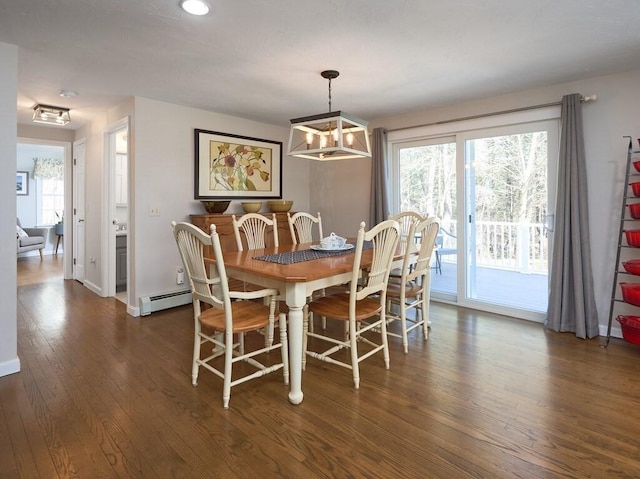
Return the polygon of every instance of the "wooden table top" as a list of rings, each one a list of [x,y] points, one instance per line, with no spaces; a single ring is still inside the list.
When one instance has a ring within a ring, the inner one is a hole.
[[[223,255],[225,267],[287,282],[305,282],[323,278],[334,275],[352,271],[355,249],[345,255],[329,256],[322,258],[290,264],[281,264],[255,259],[257,257],[279,253],[303,250],[308,250],[314,242],[295,245],[288,245],[261,249],[247,250],[240,252],[225,252]],[[362,257],[363,267],[371,263],[373,252],[365,250]],[[214,261],[206,259],[205,261]]]
[[[255,259],[257,257],[279,253],[303,250],[308,250],[314,243],[303,243],[296,245],[288,245],[261,249],[247,250],[240,252],[224,252],[223,257],[226,268],[242,271],[286,282],[307,282],[353,271],[353,265],[355,248],[349,253],[290,264],[281,264]],[[374,252],[370,249],[364,249],[362,255],[361,266],[365,268],[371,264]],[[399,259],[403,257],[405,248],[399,245],[395,258]],[[356,242],[350,240],[351,244]],[[208,259],[204,261],[214,261]]]

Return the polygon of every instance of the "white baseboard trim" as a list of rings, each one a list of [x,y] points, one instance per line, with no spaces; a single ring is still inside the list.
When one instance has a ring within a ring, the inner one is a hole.
[[[84,283],[83,283],[85,287],[86,287],[93,292],[98,295],[102,297],[103,296],[102,292],[102,288],[90,282],[85,279]]]
[[[20,361],[18,357],[11,360],[0,363],[0,377],[1,377],[16,373],[20,371]]]
[[[622,338],[622,332],[618,323],[614,321],[611,330],[611,337],[620,338]],[[606,325],[601,325],[603,324],[599,325],[599,335],[605,337],[606,339],[607,334],[607,330],[608,326]]]
[[[128,305],[127,308],[127,313],[132,316],[135,317],[141,316],[140,315],[140,308],[138,307],[133,307]]]

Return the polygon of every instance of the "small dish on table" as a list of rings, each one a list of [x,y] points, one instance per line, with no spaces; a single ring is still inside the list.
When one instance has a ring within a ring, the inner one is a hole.
[[[320,247],[325,250],[339,250],[345,246],[347,239],[339,236],[332,232],[330,235],[320,240]]]
[[[323,245],[311,245],[311,249],[317,251],[330,252],[341,251],[345,251],[353,249],[355,246],[352,244],[345,244],[341,246],[331,247],[333,246],[325,247],[321,246]]]

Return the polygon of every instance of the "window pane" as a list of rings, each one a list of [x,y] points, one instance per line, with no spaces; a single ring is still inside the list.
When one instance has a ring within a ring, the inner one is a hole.
[[[63,218],[64,204],[64,181],[61,179],[39,179],[40,192],[40,204],[41,214],[39,223],[44,225],[57,223]]]
[[[548,140],[546,130],[525,133],[478,138],[466,141],[467,170],[469,177],[469,212],[473,220],[468,226],[467,297],[484,302],[534,311],[545,312],[547,307],[548,285],[547,267],[548,257],[547,240],[543,225],[547,210],[547,162]]]
[[[442,218],[455,216],[455,143],[444,143],[432,145],[406,148],[402,148],[399,155],[400,201],[400,211],[415,211],[423,214],[436,215]]]
[[[439,143],[433,140],[427,144],[399,148],[398,153],[400,211],[414,211],[424,215],[437,216],[441,219],[442,232],[437,241],[437,251],[434,257],[435,274],[432,274],[431,290],[448,295],[455,295],[457,291],[457,249],[456,216],[457,212],[456,193],[456,143],[448,141]]]

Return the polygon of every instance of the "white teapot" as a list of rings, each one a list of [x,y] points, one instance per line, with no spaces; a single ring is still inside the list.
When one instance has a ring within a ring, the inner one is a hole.
[[[326,249],[339,249],[344,248],[347,240],[348,239],[338,236],[333,231],[330,235],[320,240],[320,244],[321,248]]]

